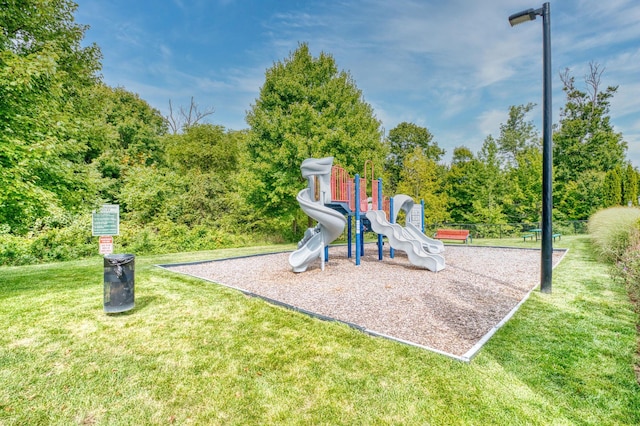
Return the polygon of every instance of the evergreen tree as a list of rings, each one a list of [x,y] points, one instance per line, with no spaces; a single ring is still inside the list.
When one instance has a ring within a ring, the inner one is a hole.
[[[622,199],[621,201],[622,205],[627,205],[629,202],[633,205],[638,205],[638,173],[636,169],[635,170],[631,164],[632,163],[628,163],[624,171],[624,178],[622,182]]]
[[[616,168],[609,171],[605,174],[604,183],[604,207],[617,206],[621,204],[622,196],[622,181],[619,168]]]

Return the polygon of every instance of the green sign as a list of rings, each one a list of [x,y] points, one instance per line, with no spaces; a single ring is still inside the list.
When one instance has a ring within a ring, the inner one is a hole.
[[[101,210],[98,212],[93,212],[92,217],[92,232],[93,236],[110,236],[119,235],[119,205],[106,204],[102,206]]]

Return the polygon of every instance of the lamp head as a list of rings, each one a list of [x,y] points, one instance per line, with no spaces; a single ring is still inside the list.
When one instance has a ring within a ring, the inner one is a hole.
[[[511,15],[509,18],[509,22],[512,27],[521,23],[529,21],[535,20],[537,15],[537,11],[531,8]]]

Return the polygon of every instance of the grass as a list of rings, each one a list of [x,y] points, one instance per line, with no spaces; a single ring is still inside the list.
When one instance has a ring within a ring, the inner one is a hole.
[[[609,279],[606,266],[594,259],[587,237],[563,238],[562,244],[571,251],[554,273],[553,295],[534,292],[520,310],[489,342],[470,365],[419,349],[366,335],[341,324],[325,322],[248,297],[226,288],[161,270],[152,265],[248,254],[268,250],[292,249],[288,246],[136,257],[136,309],[123,314],[105,315],[102,304],[102,259],[98,257],[80,261],[32,266],[0,268],[0,383],[0,425],[135,424],[370,424],[640,424],[640,389],[634,375],[637,319],[623,289]]]

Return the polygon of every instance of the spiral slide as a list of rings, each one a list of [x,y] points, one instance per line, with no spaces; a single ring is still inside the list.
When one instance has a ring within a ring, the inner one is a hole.
[[[298,250],[292,252],[289,258],[289,262],[292,267],[294,272],[304,272],[312,262],[320,256],[325,246],[328,245],[341,235],[346,224],[346,218],[340,213],[319,203],[315,202],[311,199],[311,188],[305,188],[297,194],[297,199],[303,211],[310,217],[314,219],[318,222],[318,226],[308,229],[304,239],[300,242]]]
[[[422,242],[401,226],[397,224],[393,224],[387,221],[384,211],[380,210],[367,211],[366,215],[371,223],[372,230],[377,233],[386,236],[392,248],[406,252],[409,260],[412,264],[432,271],[437,272],[445,268],[445,260],[443,256],[429,253],[424,250]]]

